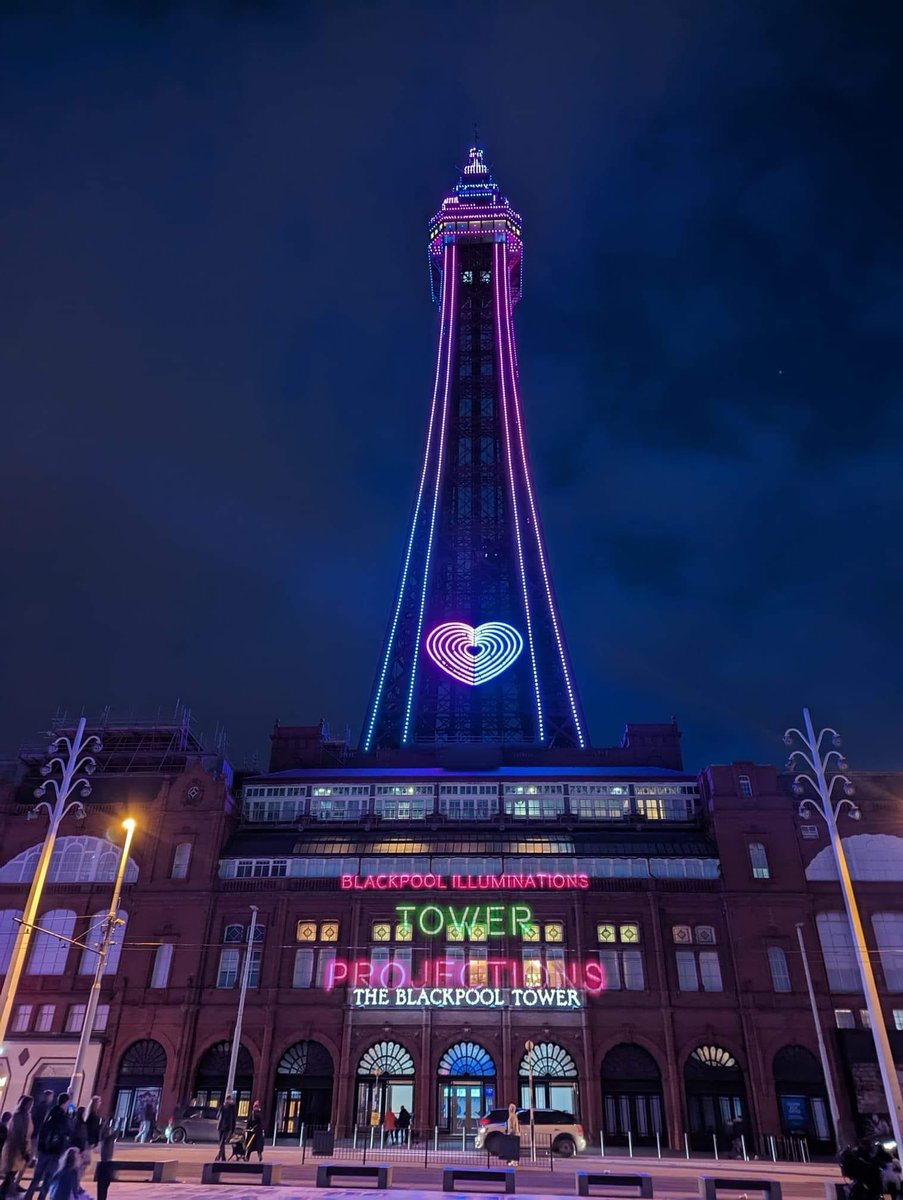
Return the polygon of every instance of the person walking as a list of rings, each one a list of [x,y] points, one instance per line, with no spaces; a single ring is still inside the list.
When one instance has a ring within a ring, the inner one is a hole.
[[[93,1096],[91,1100],[85,1119],[86,1131],[86,1152],[85,1171],[90,1165],[93,1155],[100,1143],[103,1127],[103,1119],[101,1115],[101,1100],[100,1096]]]
[[[236,1129],[236,1107],[231,1093],[226,1096],[225,1101],[220,1109],[217,1120],[217,1129],[219,1137],[219,1149],[215,1161],[226,1161],[226,1149]]]
[[[90,1153],[88,1149],[87,1113],[83,1106],[79,1106],[73,1118],[71,1140],[70,1146],[79,1152],[77,1164],[80,1181],[90,1161]]]
[[[156,1123],[156,1109],[150,1094],[145,1092],[141,1106],[141,1116],[138,1133],[134,1140],[139,1143],[148,1143],[152,1141]]]
[[[37,1193],[40,1200],[45,1200],[52,1179],[59,1168],[60,1159],[70,1146],[72,1134],[72,1119],[68,1111],[69,1097],[68,1093],[61,1093],[45,1118],[38,1135],[37,1160],[31,1181],[23,1200],[30,1200]]]
[[[31,1159],[31,1119],[34,1099],[30,1096],[23,1096],[9,1124],[8,1131],[0,1156],[0,1200],[5,1200],[15,1192],[15,1181],[20,1172],[27,1166]]]
[[[12,1118],[12,1112],[6,1111],[0,1115],[0,1156],[2,1156],[2,1149],[7,1139],[9,1132],[9,1124]]]
[[[515,1104],[511,1103],[508,1107],[508,1115],[506,1123],[506,1134],[510,1137],[520,1138],[520,1125]],[[512,1166],[517,1165],[518,1159],[510,1159],[507,1165]]]
[[[264,1125],[260,1100],[254,1102],[251,1113],[246,1124],[245,1151],[246,1161],[250,1161],[251,1153],[256,1152],[258,1156],[258,1161],[262,1162],[265,1137]]]
[[[408,1137],[411,1121],[411,1115],[403,1104],[397,1116],[396,1123],[396,1139],[403,1144],[408,1143]]]
[[[79,1172],[80,1158],[80,1152],[74,1144],[67,1151],[58,1169],[51,1180],[49,1196],[50,1200],[79,1200],[84,1194],[82,1190]]]
[[[383,1125],[386,1135],[386,1143],[391,1144],[395,1142],[397,1120],[396,1115],[390,1106],[386,1111],[383,1118]]]

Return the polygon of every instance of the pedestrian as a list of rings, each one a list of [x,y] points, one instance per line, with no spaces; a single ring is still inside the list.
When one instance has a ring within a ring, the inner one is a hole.
[[[67,1151],[58,1169],[51,1180],[49,1196],[50,1200],[78,1200],[84,1196],[79,1175],[80,1153],[77,1147],[73,1145]]]
[[[225,1101],[220,1109],[217,1120],[217,1128],[219,1139],[219,1149],[215,1161],[226,1161],[226,1149],[236,1129],[236,1107],[231,1093],[226,1096]]]
[[[397,1120],[396,1115],[390,1106],[386,1111],[383,1118],[383,1127],[387,1136],[385,1140],[389,1144],[394,1143],[396,1134],[396,1126]]]
[[[23,1096],[20,1100],[15,1113],[9,1123],[7,1136],[0,1154],[0,1200],[6,1200],[10,1193],[15,1191],[15,1181],[20,1172],[27,1166],[31,1159],[31,1120],[33,1101],[32,1096]]]
[[[729,1133],[731,1140],[731,1150],[733,1157],[739,1159],[743,1158],[743,1123],[742,1118],[736,1117],[730,1122]]]
[[[409,1130],[411,1122],[411,1115],[403,1104],[399,1110],[396,1121],[396,1134],[397,1140],[403,1144],[407,1144]]]
[[[66,1093],[62,1093],[57,1096],[56,1103],[46,1115],[38,1135],[37,1160],[31,1182],[23,1200],[30,1200],[37,1193],[40,1200],[45,1200],[51,1181],[59,1167],[61,1158],[70,1145],[72,1133],[72,1119],[68,1110],[70,1096]]]
[[[506,1134],[510,1137],[520,1138],[520,1125],[515,1104],[511,1103],[508,1107],[508,1115],[506,1123]],[[507,1165],[512,1166],[517,1165],[517,1159],[510,1159]]]
[[[87,1114],[84,1106],[78,1106],[72,1124],[71,1145],[78,1153],[78,1160],[77,1164],[80,1181],[90,1162],[90,1153],[88,1146]]]
[[[43,1091],[33,1106],[31,1117],[32,1117],[32,1126],[33,1136],[36,1141],[39,1134],[45,1118],[54,1104],[55,1096],[52,1090],[48,1089]]]
[[[93,1095],[85,1118],[86,1134],[86,1147],[83,1153],[83,1175],[88,1169],[91,1163],[93,1155],[100,1144],[103,1127],[103,1120],[101,1114],[101,1098]]]
[[[251,1153],[256,1152],[258,1156],[258,1161],[262,1162],[265,1138],[264,1126],[260,1101],[254,1101],[251,1113],[246,1124],[245,1151],[246,1160],[250,1161]]]
[[[151,1142],[153,1137],[156,1124],[156,1110],[151,1093],[146,1093],[139,1099],[140,1109],[140,1117],[139,1130],[135,1140],[139,1143]]]
[[[852,1181],[849,1191],[850,1200],[879,1200],[882,1190],[881,1168],[883,1164],[879,1162],[875,1152],[876,1145],[871,1138],[864,1137],[854,1146],[847,1147],[840,1156],[840,1165],[843,1175]]]
[[[9,1123],[13,1117],[11,1111],[4,1111],[0,1117],[0,1155],[2,1155],[2,1148],[9,1134]]]

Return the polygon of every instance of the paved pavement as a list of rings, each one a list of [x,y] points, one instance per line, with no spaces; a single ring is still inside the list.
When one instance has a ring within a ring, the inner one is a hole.
[[[213,1152],[206,1146],[141,1146],[118,1144],[116,1158],[139,1160],[173,1158],[179,1160],[178,1184],[155,1184],[138,1180],[112,1183],[108,1200],[334,1200],[441,1200],[441,1164],[425,1166],[409,1161],[400,1162],[392,1152],[368,1154],[368,1162],[394,1161],[393,1188],[387,1191],[353,1188],[317,1189],[313,1186],[317,1163],[324,1160],[302,1161],[298,1148],[283,1147],[267,1148],[267,1159],[283,1163],[283,1186],[266,1188],[249,1183],[203,1186],[199,1183],[202,1163],[212,1160]],[[781,1182],[785,1200],[823,1200],[825,1179],[840,1180],[838,1169],[831,1164],[745,1163],[707,1160],[619,1158],[582,1155],[571,1161],[554,1160],[552,1171],[540,1164],[517,1167],[518,1200],[541,1200],[549,1196],[575,1195],[574,1170],[579,1169],[651,1173],[657,1200],[697,1200],[699,1175],[718,1174],[754,1178],[774,1178]],[[483,1191],[456,1193],[466,1200],[482,1200],[499,1195],[488,1188]],[[90,1197],[97,1195],[92,1170],[85,1184]],[[742,1194],[730,1193],[732,1200],[747,1200]]]

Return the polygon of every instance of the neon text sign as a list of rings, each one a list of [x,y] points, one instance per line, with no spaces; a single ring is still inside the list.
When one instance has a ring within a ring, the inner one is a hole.
[[[507,1005],[514,1008],[542,1008],[579,1009],[583,1007],[579,992],[575,989],[515,988],[507,991],[495,988],[356,988],[352,990],[353,1007],[372,1007],[499,1008]]]
[[[490,938],[510,936],[530,936],[533,928],[533,913],[528,905],[479,904],[462,906],[427,904],[422,906],[408,905],[396,905],[396,911],[403,926],[414,925],[423,934],[429,937],[446,934],[449,930],[459,937],[471,935],[477,926]]]
[[[442,875],[430,873],[417,873],[379,874],[364,876],[347,874],[339,876],[341,890],[416,890],[495,891],[588,889],[590,882],[588,874],[538,873],[531,874]]]
[[[476,627],[463,622],[447,622],[435,627],[426,637],[426,648],[431,658],[444,671],[459,682],[472,686],[477,686],[492,680],[511,666],[523,649],[523,637],[513,626],[503,622],[486,622]]]
[[[442,956],[421,960],[416,969],[403,958],[384,961],[336,959],[326,968],[325,991],[348,986],[353,989],[380,990],[463,989],[467,991],[532,989],[573,990],[593,996],[602,994],[608,986],[605,967],[598,959],[571,959],[543,962],[538,953],[535,960],[491,956],[464,960]]]

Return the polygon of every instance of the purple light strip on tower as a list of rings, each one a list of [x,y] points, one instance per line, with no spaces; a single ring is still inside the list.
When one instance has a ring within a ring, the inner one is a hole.
[[[500,247],[497,241],[493,247],[493,279],[495,298],[495,313],[498,365],[502,406],[502,425],[504,432],[505,450],[521,582],[523,596],[528,645],[536,700],[538,727],[538,741],[545,741],[544,719],[533,635],[530,606],[522,544],[511,449],[511,435],[509,423],[502,336],[502,299],[499,288]]]
[[[503,265],[503,283],[505,298],[505,315],[514,412],[518,436],[523,473],[532,519],[538,554],[551,620],[556,641],[571,710],[580,747],[584,748],[587,743],[582,729],[559,621],[555,606],[532,488],[531,478],[527,462],[516,375],[511,309],[508,288],[507,246],[502,245],[501,250]]]
[[[442,481],[444,448],[446,435],[451,363],[455,329],[457,281],[457,246],[452,242],[446,257],[443,285],[443,294],[446,289],[446,279],[451,276],[451,294],[446,345],[446,361],[445,380],[433,500],[424,570],[416,636],[413,648],[410,681],[401,741],[404,746],[409,741],[411,716],[419,656],[437,510]]]
[[[385,654],[378,681],[364,743],[364,751],[370,750],[399,619],[405,591],[430,458],[431,447],[433,440],[441,371],[443,339],[450,345],[451,330],[448,321],[448,270],[444,269],[443,274],[439,340],[436,370],[425,452],[419,486],[403,568],[394,611],[387,641]],[[447,249],[444,265],[447,269]]]

